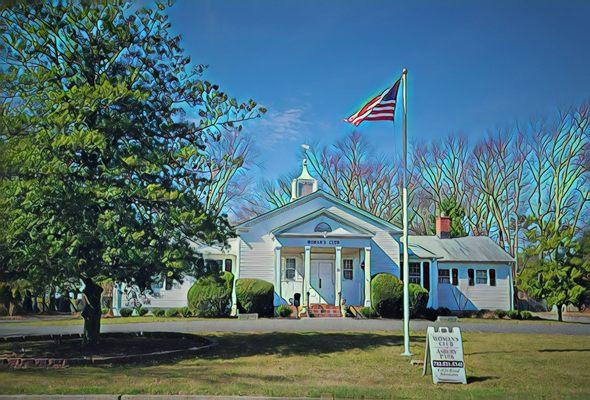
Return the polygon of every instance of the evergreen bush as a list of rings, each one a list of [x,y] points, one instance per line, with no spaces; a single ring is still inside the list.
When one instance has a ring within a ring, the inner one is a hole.
[[[133,311],[131,308],[121,308],[119,312],[122,317],[130,317],[132,315]]]
[[[415,318],[423,315],[427,307],[429,296],[428,290],[417,284],[411,283],[409,285],[409,292],[410,314],[411,318]]]
[[[175,317],[179,316],[179,312],[178,308],[170,308],[165,310],[165,316],[168,317]]]
[[[156,317],[163,317],[165,314],[165,310],[159,308],[155,308],[151,310],[152,314]]]
[[[224,317],[229,316],[231,309],[231,301],[232,287],[234,276],[229,272],[225,272],[221,275],[210,275],[199,278],[190,288],[187,296],[188,306],[193,315],[200,317]]]
[[[371,300],[373,309],[379,316],[387,318],[398,318],[402,316],[403,298],[403,285],[401,280],[391,274],[385,273],[379,273],[372,278],[371,283]]]
[[[289,305],[283,304],[284,305],[280,305],[277,309],[277,314],[281,317],[286,318],[290,317],[293,311]]]
[[[274,308],[273,304],[274,296],[274,286],[270,283],[263,280],[247,278],[243,278],[236,281],[236,293],[238,310],[242,313],[256,313],[262,317],[272,317],[274,313]]]

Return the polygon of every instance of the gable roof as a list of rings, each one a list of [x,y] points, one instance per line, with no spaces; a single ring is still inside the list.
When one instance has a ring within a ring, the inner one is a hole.
[[[352,228],[361,234],[366,235],[372,236],[376,233],[368,230],[364,228],[342,216],[337,215],[325,208],[322,208],[311,213],[294,220],[286,224],[276,228],[271,232],[277,236],[292,228],[299,226],[316,218],[321,216],[325,216],[348,227]],[[329,232],[327,236],[330,236]]]
[[[269,218],[284,210],[298,206],[319,197],[323,197],[345,208],[362,215],[375,222],[386,227],[391,231],[401,233],[401,229],[390,222],[385,220],[370,213],[322,190],[317,190],[317,191],[294,200],[280,207],[274,209],[245,221],[237,225],[236,228],[246,228],[253,225],[255,223],[264,219]]]
[[[437,236],[409,236],[409,249],[419,257],[426,258],[431,258],[431,254],[435,254],[437,259],[442,262],[501,262],[505,263],[514,262],[514,258],[510,255],[489,237],[485,236],[470,236],[458,238],[454,238],[442,239]]]

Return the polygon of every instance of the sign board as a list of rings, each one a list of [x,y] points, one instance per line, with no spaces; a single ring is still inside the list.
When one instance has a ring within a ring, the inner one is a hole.
[[[320,247],[327,247],[338,246],[341,244],[341,240],[326,239],[308,239],[307,241],[307,245],[311,246]]]
[[[428,327],[424,363],[423,375],[425,375],[429,364],[431,368],[433,383],[460,383],[467,384],[466,377],[461,333],[458,327],[449,328],[445,327]]]

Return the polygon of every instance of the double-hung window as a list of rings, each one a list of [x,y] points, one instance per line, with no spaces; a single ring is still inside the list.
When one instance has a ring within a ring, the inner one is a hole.
[[[296,259],[294,258],[286,258],[285,261],[285,279],[293,279],[295,278],[296,266]]]
[[[488,277],[487,270],[476,270],[476,284],[486,284],[487,286],[488,281]]]
[[[353,260],[351,259],[344,259],[343,262],[343,279],[348,280],[353,280]]]
[[[410,262],[409,265],[409,283],[421,284],[421,278],[420,263],[414,262]]]
[[[449,269],[439,269],[438,272],[438,283],[445,284],[449,284],[450,282],[450,273]]]

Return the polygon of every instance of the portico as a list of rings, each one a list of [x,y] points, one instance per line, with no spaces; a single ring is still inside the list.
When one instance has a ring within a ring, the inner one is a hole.
[[[328,236],[319,238],[314,236],[293,238],[279,235],[275,237],[275,289],[277,296],[277,304],[293,303],[305,306],[312,304],[325,304],[338,306],[342,304],[370,306],[371,252],[371,238],[336,238]]]

